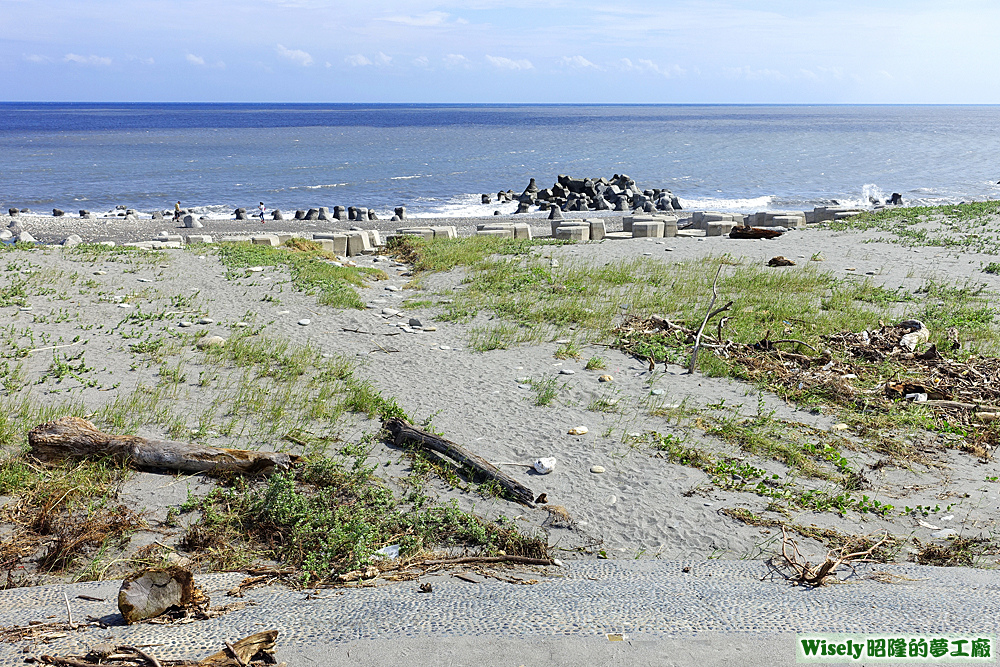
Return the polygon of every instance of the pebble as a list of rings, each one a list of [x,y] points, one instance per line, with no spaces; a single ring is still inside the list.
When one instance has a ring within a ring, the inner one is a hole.
[[[192,322],[185,320],[183,320],[178,323],[179,328],[180,327],[185,328],[193,326]]]
[[[530,377],[518,377],[520,378],[516,378],[516,382],[519,383],[525,384],[526,383],[530,383],[531,379]]]
[[[387,291],[393,292],[397,292],[401,290],[401,288],[397,286],[391,285],[389,285],[385,287],[386,292]]]
[[[452,349],[450,346],[444,345],[439,346],[440,351],[441,350],[450,350]]]
[[[933,538],[945,538],[957,535],[957,531],[950,529],[943,529],[931,533],[930,536]]]
[[[843,423],[839,423],[832,426],[831,425],[831,430],[834,431],[844,431],[848,429],[849,428],[847,424]]]
[[[263,266],[253,266],[255,267],[251,267],[247,270],[250,272],[257,273],[265,271]]]
[[[869,271],[864,275],[875,276],[877,272],[873,271]]]
[[[101,270],[94,272],[94,275],[99,275],[97,276],[106,275],[107,273],[107,271]]]
[[[608,498],[607,503],[609,505],[614,505],[617,501],[618,499],[616,495],[612,495]]]
[[[644,252],[643,255],[646,256],[651,256],[654,254],[651,252]]]
[[[31,306],[25,306],[18,309],[22,312],[24,312],[31,311],[33,307]]]
[[[431,326],[427,326],[423,327],[423,331],[428,332],[430,332],[437,331],[437,327],[432,325]]]
[[[589,432],[589,429],[585,426],[578,426],[569,429],[568,434],[571,435],[583,435]]]
[[[674,248],[670,247],[666,247],[664,250],[667,252],[673,252],[674,250]]]
[[[526,383],[519,383],[521,384],[517,384],[518,388],[528,390],[526,389],[531,389],[531,385]]]
[[[301,326],[307,326],[311,324],[311,320],[307,318],[305,318],[298,321],[297,324]]]
[[[591,466],[590,471],[591,473],[600,474],[605,473],[605,470],[606,471],[604,467],[599,465],[593,465],[595,466]]]
[[[140,282],[145,283],[152,282],[152,280],[147,278],[138,278],[137,281]]]
[[[198,324],[205,325],[213,324],[214,320],[210,318],[205,317],[198,319]]]
[[[122,303],[118,304],[119,309],[120,308],[127,309],[132,307],[131,304],[127,303]]]
[[[651,395],[659,396],[664,394],[664,390],[662,389],[654,389],[652,390],[651,391]]]
[[[571,375],[575,374],[575,370],[569,369],[560,369],[558,374],[567,375]]]
[[[559,339],[555,341],[556,344],[561,345],[565,345],[570,343],[572,341],[569,339]]]
[[[250,324],[246,322],[242,321],[240,321],[235,324],[236,327],[241,328],[245,328],[250,326]],[[190,323],[187,324],[190,326]]]
[[[396,309],[390,308],[383,308],[381,312],[383,316],[392,317],[398,315],[400,311]]]
[[[604,374],[606,375],[601,375],[598,379],[599,382],[605,383],[612,382],[614,378],[610,375]]]
[[[423,327],[422,323],[420,319],[415,317],[411,317],[408,322],[410,327]]]

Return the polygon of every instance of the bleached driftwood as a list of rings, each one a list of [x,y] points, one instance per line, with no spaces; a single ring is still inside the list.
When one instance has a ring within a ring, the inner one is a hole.
[[[256,474],[272,468],[286,468],[298,461],[299,457],[283,453],[217,448],[191,443],[146,438],[132,435],[115,435],[102,432],[85,419],[68,416],[36,426],[29,432],[28,439],[32,455],[43,460],[102,458],[107,457],[140,468],[161,468],[189,472],[235,472],[247,474]]]

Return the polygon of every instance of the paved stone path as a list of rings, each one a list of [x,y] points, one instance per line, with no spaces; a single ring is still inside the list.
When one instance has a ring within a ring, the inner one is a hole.
[[[794,632],[997,633],[1000,622],[1000,572],[910,565],[881,565],[861,568],[845,583],[811,590],[789,585],[778,577],[766,578],[768,567],[761,562],[705,561],[676,562],[646,561],[573,562],[539,575],[535,585],[516,585],[489,579],[475,585],[450,576],[431,577],[433,592],[420,594],[417,582],[393,583],[374,588],[321,590],[317,599],[308,599],[305,592],[276,588],[250,590],[245,596],[260,604],[215,619],[183,625],[145,625],[87,629],[23,652],[28,643],[0,644],[0,665],[21,665],[26,654],[66,655],[101,641],[150,645],[150,652],[162,658],[201,657],[219,649],[223,643],[265,629],[279,629],[278,657],[292,664],[581,664],[691,664],[721,664],[740,653],[739,664],[794,664]],[[0,626],[23,625],[31,621],[65,621],[64,591],[70,597],[76,621],[92,616],[111,624],[122,622],[116,606],[117,581],[17,589],[0,592]],[[224,592],[244,578],[242,574],[215,574],[196,578],[216,605],[230,601]],[[870,577],[876,571],[900,575],[887,584]],[[608,633],[625,633],[626,642],[609,643]],[[76,599],[80,593],[107,599],[103,603]]]

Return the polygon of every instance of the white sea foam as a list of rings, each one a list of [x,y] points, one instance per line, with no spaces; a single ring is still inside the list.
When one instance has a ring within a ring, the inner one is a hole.
[[[709,211],[749,213],[768,209],[775,198],[770,195],[749,198],[678,198],[683,210],[696,211]]]

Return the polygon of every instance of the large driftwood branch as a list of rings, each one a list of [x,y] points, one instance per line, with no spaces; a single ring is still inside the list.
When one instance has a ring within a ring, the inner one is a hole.
[[[209,471],[254,474],[273,468],[286,468],[298,461],[299,457],[283,453],[217,448],[175,441],[152,439],[129,435],[115,435],[102,432],[89,422],[80,418],[69,416],[37,426],[29,432],[28,439],[32,455],[43,460],[98,458],[111,458],[139,468],[164,468],[188,472],[202,472]]]
[[[398,419],[390,419],[383,425],[393,436],[396,444],[399,445],[408,440],[445,455],[463,465],[470,467],[501,485],[514,499],[529,506],[533,506],[534,493],[486,460],[465,450],[455,443],[436,435],[426,432]]]

